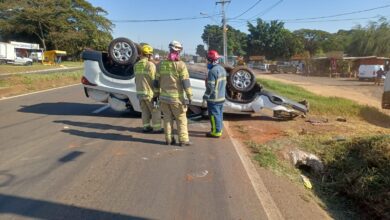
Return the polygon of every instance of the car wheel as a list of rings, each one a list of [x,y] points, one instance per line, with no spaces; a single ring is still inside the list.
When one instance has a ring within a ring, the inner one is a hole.
[[[32,64],[33,63],[29,61],[24,64],[27,66],[31,66]]]
[[[138,56],[138,50],[136,45],[130,40],[126,38],[117,38],[110,42],[109,49],[108,48],[110,58],[116,63],[122,65],[130,65],[134,64]]]
[[[0,60],[0,65],[5,64],[6,64],[6,61],[4,60]]]
[[[238,92],[247,92],[251,90],[254,86],[256,83],[256,78],[253,72],[249,68],[243,67],[237,67],[233,69],[229,75],[228,82],[233,89],[234,90]]]

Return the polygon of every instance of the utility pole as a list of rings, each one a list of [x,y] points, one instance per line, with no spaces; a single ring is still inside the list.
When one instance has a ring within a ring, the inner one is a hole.
[[[221,4],[222,17],[223,29],[223,48],[224,62],[226,65],[227,61],[227,33],[226,20],[225,7],[224,9],[225,4],[232,2],[229,0],[223,0],[216,2],[216,5]]]

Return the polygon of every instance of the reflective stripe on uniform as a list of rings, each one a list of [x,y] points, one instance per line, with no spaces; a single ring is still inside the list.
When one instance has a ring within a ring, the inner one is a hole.
[[[226,77],[224,76],[221,77],[218,77],[216,81],[216,84],[214,90],[214,98],[208,100],[211,101],[218,102],[223,101],[225,100],[225,96],[219,97],[219,91],[222,91],[220,90],[225,89],[226,83]],[[225,88],[220,88],[222,86]]]
[[[215,118],[212,114],[210,117],[212,129],[212,132],[210,133],[215,134],[216,132],[216,127]]]
[[[150,62],[147,58],[143,58],[137,62],[134,66],[135,81],[136,85],[137,97],[140,99],[149,99],[153,97],[152,80],[154,80],[155,68],[154,64]]]
[[[184,97],[184,94],[176,92],[161,92],[160,96],[162,96],[176,98]]]
[[[153,124],[152,127],[155,128],[161,128],[161,124]]]

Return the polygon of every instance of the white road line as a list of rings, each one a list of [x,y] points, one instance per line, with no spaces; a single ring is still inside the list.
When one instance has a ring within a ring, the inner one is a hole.
[[[108,105],[104,105],[106,106],[103,106],[100,108],[92,112],[94,114],[100,113],[101,112],[105,110],[111,106]]]
[[[0,101],[5,100],[16,98],[29,95],[40,93],[46,92],[59,89],[70,87],[78,85],[82,85],[79,83],[75,84],[69,85],[61,87],[60,87],[44,90],[39,91],[25,94],[19,95],[8,97],[4,97],[0,98]]]
[[[235,149],[246,171],[254,189],[259,200],[263,207],[268,219],[275,220],[284,219],[284,218],[262,180],[245,148],[239,141],[233,138],[229,135],[229,137],[232,142]],[[224,121],[224,127],[228,134],[232,134],[232,132],[229,128],[229,123],[226,121]]]

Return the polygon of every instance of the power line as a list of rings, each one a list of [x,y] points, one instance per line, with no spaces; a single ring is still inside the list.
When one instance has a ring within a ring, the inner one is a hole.
[[[318,19],[329,18],[341,16],[347,15],[356,14],[364,12],[372,11],[374,10],[386,8],[390,7],[390,4],[387,5],[385,5],[377,7],[364,10],[355,11],[344,13],[332,15],[327,16],[313,17],[309,18],[305,18],[287,19],[282,19],[280,20],[287,21],[293,21],[310,20]]]
[[[259,17],[264,15],[269,12],[274,8],[284,1],[285,0],[280,0],[265,10],[258,14],[248,19],[249,20],[253,19],[255,17]]]
[[[323,22],[327,22],[344,21],[351,21],[355,20],[370,19],[374,18],[387,17],[385,16],[378,15],[376,16],[369,17],[353,18],[338,19],[322,20],[315,20],[299,21],[287,21],[284,23],[310,23]]]
[[[243,19],[240,21],[236,21],[237,22],[244,24],[247,22],[251,20],[255,17],[259,17],[264,15],[269,12],[278,5],[284,1],[285,0],[280,0],[265,10],[254,16],[248,19]],[[231,22],[235,22],[235,21],[231,21]],[[243,26],[242,24],[240,27]]]
[[[378,16],[366,17],[354,18],[336,19],[321,20],[317,20],[299,21],[288,21],[284,23],[313,23],[330,22],[347,21],[361,20],[377,18],[383,17],[388,18],[390,18],[390,16],[386,16],[376,15]],[[239,25],[234,28],[239,28],[245,26],[243,25]],[[268,22],[272,20],[270,20],[263,20]],[[284,21],[282,20],[281,20],[279,21]]]
[[[356,14],[371,11],[390,7],[390,4],[386,5],[385,5],[373,8],[362,10],[355,11],[344,13],[337,14],[325,16],[316,17],[306,18],[286,19],[275,19],[286,23],[313,23],[316,21],[315,20],[327,18],[337,17],[347,15]],[[357,20],[373,18],[379,17],[377,16],[374,17],[360,18],[350,18],[344,19],[345,21],[350,20]],[[321,20],[318,22],[327,21],[331,21],[329,22],[338,21],[343,21],[343,19],[335,19],[333,20]],[[251,19],[245,21],[248,22],[252,22],[257,20],[255,19],[249,18]],[[242,25],[238,27],[242,27],[244,25]]]
[[[130,20],[112,20],[112,22],[117,23],[135,23],[152,22],[160,22],[177,21],[194,20],[198,20],[208,18],[214,17],[212,16],[203,16],[201,17],[190,17],[176,18],[158,19],[148,19],[134,20],[128,19]]]
[[[245,11],[239,15],[232,18],[232,19],[236,19],[236,18],[240,17],[252,9],[263,0],[258,0],[257,2]]]

